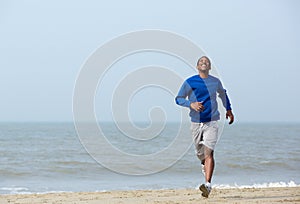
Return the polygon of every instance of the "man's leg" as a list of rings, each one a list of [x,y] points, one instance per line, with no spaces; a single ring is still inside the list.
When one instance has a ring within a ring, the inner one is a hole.
[[[214,169],[215,163],[214,161],[213,150],[210,155],[208,155],[205,159],[204,165],[205,173],[205,178],[206,182],[211,183],[211,181]]]
[[[215,165],[213,151],[214,153],[214,148],[216,144],[218,137],[218,124],[215,120],[205,124],[203,131],[203,139],[204,161],[205,177],[206,183],[201,185],[200,188],[202,192],[202,196],[206,197],[210,194],[211,188],[211,182]]]
[[[208,149],[210,148],[205,147],[205,151],[206,155],[204,160],[202,160],[202,163],[204,163],[205,177],[205,179],[206,183],[201,185],[199,188],[202,192],[202,196],[207,198],[210,193],[211,189],[211,182],[214,169],[214,165],[215,165],[214,161],[213,150]]]

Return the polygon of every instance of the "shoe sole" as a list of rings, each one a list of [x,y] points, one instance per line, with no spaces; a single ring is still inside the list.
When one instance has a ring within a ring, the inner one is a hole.
[[[202,193],[202,196],[206,198],[208,198],[208,196],[210,192],[208,190],[205,186],[205,184],[202,184],[199,188],[199,189]]]

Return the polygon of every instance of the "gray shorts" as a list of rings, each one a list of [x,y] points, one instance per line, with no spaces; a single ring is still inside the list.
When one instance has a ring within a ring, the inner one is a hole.
[[[216,121],[210,121],[212,122],[200,123],[196,123],[192,122],[191,126],[191,130],[193,139],[195,145],[197,157],[202,161],[208,156],[211,155],[215,148],[218,138],[218,122]]]

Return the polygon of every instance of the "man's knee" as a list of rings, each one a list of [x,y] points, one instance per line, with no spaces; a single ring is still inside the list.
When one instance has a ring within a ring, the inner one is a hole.
[[[214,159],[214,153],[215,152],[211,151],[207,153],[205,157],[205,161],[207,159]]]

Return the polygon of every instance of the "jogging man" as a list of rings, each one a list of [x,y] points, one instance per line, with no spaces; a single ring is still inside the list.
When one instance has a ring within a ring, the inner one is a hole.
[[[220,118],[220,114],[218,110],[217,99],[217,94],[221,98],[223,105],[226,110],[226,119],[230,118],[229,124],[234,123],[234,115],[232,114],[230,101],[226,93],[226,91],[223,87],[221,81],[215,77],[208,74],[211,68],[211,63],[209,58],[203,55],[197,62],[198,75],[195,75],[185,80],[178,93],[175,99],[176,103],[181,106],[190,108],[191,128],[193,139],[195,145],[197,156],[200,160],[202,165],[202,170],[205,176],[206,183],[201,185],[199,188],[203,197],[207,197],[211,191],[211,181],[214,169],[214,155],[213,155],[218,136],[218,124],[217,122]]]

